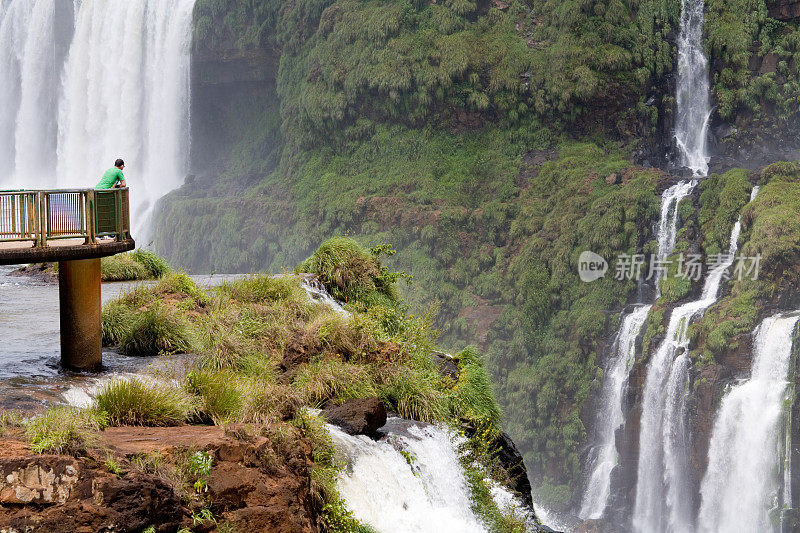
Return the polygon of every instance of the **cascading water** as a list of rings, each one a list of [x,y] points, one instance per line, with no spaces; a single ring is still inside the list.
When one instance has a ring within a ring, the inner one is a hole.
[[[591,453],[593,457],[589,465],[592,470],[584,495],[579,517],[586,519],[596,519],[601,517],[606,508],[610,492],[611,472],[617,464],[617,451],[615,441],[615,432],[625,423],[625,416],[622,409],[622,395],[628,380],[629,372],[636,357],[636,340],[652,305],[644,305],[637,307],[623,319],[621,327],[617,334],[612,350],[613,355],[608,362],[601,393],[600,406],[597,417],[597,443]]]
[[[701,503],[698,520],[699,531],[707,532],[763,532],[776,530],[770,519],[769,510],[781,502],[778,494],[785,491],[785,484],[779,473],[782,460],[780,437],[780,424],[783,416],[793,335],[800,314],[777,315],[766,318],[755,332],[751,378],[733,387],[722,400],[715,422],[709,447],[709,464],[701,486]]]
[[[638,306],[623,318],[612,347],[612,355],[607,362],[606,366],[596,422],[595,444],[591,450],[589,460],[587,464],[591,471],[586,487],[579,516],[585,519],[596,519],[601,517],[607,507],[611,486],[611,474],[618,461],[615,437],[616,432],[625,422],[625,414],[622,409],[622,396],[627,385],[629,373],[636,358],[636,341],[652,304]],[[673,252],[677,231],[679,202],[691,192],[697,182],[684,181],[668,188],[662,196],[658,234],[658,260],[666,259]],[[658,287],[661,272],[657,271],[659,275],[655,279],[656,295],[660,294]]]
[[[742,222],[738,219],[732,230],[728,253],[707,275],[700,299],[678,306],[672,312],[665,337],[649,361],[643,394],[637,479],[633,524],[635,530],[642,533],[653,533],[667,531],[678,533],[693,531],[692,506],[688,481],[688,433],[685,424],[685,401],[689,382],[688,327],[692,319],[700,315],[716,301],[723,277],[734,262]],[[751,201],[757,193],[757,188],[753,189]]]
[[[702,39],[704,18],[704,0],[682,0],[680,31],[678,43],[678,74],[676,98],[677,102],[675,137],[679,152],[681,165],[691,169],[695,176],[706,176],[708,171],[707,135],[711,109],[709,97],[708,63],[703,51]]]
[[[472,513],[469,489],[456,451],[450,436],[436,426],[390,418],[381,430],[386,435],[377,441],[364,436],[350,436],[334,426],[327,426],[332,437],[338,454],[343,455],[347,468],[338,482],[338,488],[356,518],[383,533],[402,531],[408,533],[437,531],[467,533],[484,533],[488,528]],[[507,494],[498,494],[496,498],[505,502],[509,501]]]
[[[189,128],[189,77],[193,0],[6,0],[0,4],[0,130],[0,187],[92,187],[118,156],[126,160],[125,173],[132,191],[134,233],[142,233],[156,200],[182,183],[187,167]]]

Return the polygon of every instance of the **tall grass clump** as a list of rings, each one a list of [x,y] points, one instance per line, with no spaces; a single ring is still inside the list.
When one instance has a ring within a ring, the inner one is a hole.
[[[134,356],[154,356],[164,353],[184,353],[192,351],[194,344],[194,337],[188,321],[184,316],[160,303],[155,303],[148,309],[139,312],[131,318],[130,326],[121,328],[121,334],[119,340],[119,349],[124,354]]]
[[[150,274],[146,267],[133,259],[132,255],[128,253],[123,253],[112,256],[101,258],[101,281],[129,281],[150,279]]]
[[[482,427],[488,427],[499,432],[501,413],[495,398],[492,387],[481,357],[474,346],[470,346],[456,356],[460,372],[459,378],[452,391],[449,403],[451,413],[454,417],[468,420]]]
[[[109,424],[117,426],[123,425],[146,426],[169,426],[182,424],[195,413],[195,399],[181,389],[163,383],[149,382],[139,379],[122,380],[116,379],[105,385],[95,398],[95,409],[107,415]]]
[[[103,306],[101,313],[102,342],[103,346],[110,346],[118,344],[129,328],[132,317],[131,309],[119,300],[114,300]]]
[[[189,393],[199,398],[199,404],[196,412],[201,420],[212,420],[216,425],[236,420],[242,410],[243,400],[242,385],[236,375],[229,371],[220,371],[198,370],[188,374],[184,383],[184,389]]]
[[[166,260],[149,250],[143,249],[137,249],[131,253],[132,259],[143,266],[147,271],[150,277],[154,279],[158,279],[168,274],[171,270]]]
[[[107,415],[99,411],[89,410],[83,410],[71,407],[51,407],[40,415],[26,422],[25,433],[31,443],[31,449],[37,453],[69,454],[74,455],[82,453],[97,442],[97,432],[106,427],[108,420]]]
[[[274,302],[298,299],[302,296],[303,291],[300,287],[297,279],[288,276],[254,275],[223,284],[217,289],[219,294],[226,295],[230,298],[239,302],[252,303],[267,301]]]
[[[339,300],[347,302],[364,301],[371,304],[396,305],[399,300],[396,288],[397,279],[406,276],[401,273],[392,273],[380,263],[380,254],[392,255],[394,251],[387,246],[380,246],[367,251],[354,240],[343,237],[334,237],[323,242],[313,254],[296,268],[296,272],[301,272],[317,274],[322,282],[333,297]]]
[[[333,358],[317,358],[301,369],[295,377],[293,384],[306,404],[316,406],[324,404],[327,400],[343,400],[375,396],[377,391],[372,377],[366,366],[347,363]]]
[[[197,285],[186,273],[181,271],[171,273],[162,278],[153,288],[151,292],[155,295],[160,296],[172,295],[178,297],[190,299],[201,307],[210,304],[210,298],[206,291]]]
[[[385,402],[387,409],[395,411],[404,418],[429,422],[441,422],[448,415],[448,407],[445,395],[441,386],[441,379],[435,371],[431,372],[422,371],[418,369],[404,366],[388,369],[385,374],[381,376],[381,382],[378,388],[378,396]]]
[[[119,254],[101,259],[101,280],[106,281],[125,281],[158,279],[169,273],[170,268],[163,258],[148,250],[137,249],[133,252]]]

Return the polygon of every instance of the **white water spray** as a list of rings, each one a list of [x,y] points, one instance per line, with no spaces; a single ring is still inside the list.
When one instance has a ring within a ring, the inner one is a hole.
[[[77,0],[72,4],[59,0],[5,0],[0,11],[0,97],[5,104],[0,108],[0,187],[40,188],[45,187],[80,188],[93,187],[118,156],[126,160],[125,174],[132,191],[134,234],[142,236],[156,200],[181,184],[186,173],[189,135],[189,77],[193,0]]]
[[[678,76],[676,97],[677,105],[675,136],[682,166],[690,168],[695,176],[706,176],[708,172],[707,138],[711,108],[709,101],[708,63],[704,53],[702,40],[704,17],[704,0],[682,0],[680,31],[678,43]]]
[[[770,520],[769,510],[778,504],[783,483],[779,473],[782,459],[780,422],[783,417],[793,333],[800,314],[776,315],[765,319],[756,331],[755,336],[751,377],[735,387],[723,398],[715,422],[709,447],[709,463],[701,488],[702,497],[698,521],[699,530],[705,532],[767,532],[775,529]]]
[[[336,445],[337,453],[345,456],[346,470],[339,480],[338,488],[355,517],[382,533],[404,532],[408,533],[437,531],[444,532],[482,533],[488,530],[472,512],[468,486],[451,439],[445,432],[434,426],[410,423],[406,427],[391,429],[396,424],[404,424],[400,419],[390,419],[384,430],[389,434],[377,442],[365,436],[351,436],[333,426],[327,426]]]
[[[685,408],[689,382],[688,327],[691,321],[716,302],[722,281],[733,263],[741,230],[741,221],[737,220],[733,227],[728,251],[707,275],[700,299],[681,305],[672,311],[665,337],[649,361],[643,394],[636,493],[633,521],[634,529],[641,533],[671,532],[676,533],[693,532],[692,505],[686,451],[689,447]],[[753,189],[751,201],[757,193],[757,188]]]
[[[615,437],[616,431],[625,423],[625,415],[622,409],[622,396],[626,387],[630,370],[636,358],[636,340],[652,305],[644,305],[636,308],[624,318],[613,345],[612,356],[608,361],[602,389],[597,421],[597,444],[592,450],[592,458],[588,465],[592,470],[585,492],[579,516],[585,519],[596,519],[601,517],[606,508],[610,494],[611,474],[618,461]]]
[[[640,305],[623,318],[612,348],[612,354],[606,365],[597,416],[595,444],[591,451],[587,465],[591,470],[584,494],[579,516],[585,519],[596,519],[602,516],[607,506],[611,490],[611,474],[618,462],[615,434],[626,421],[622,406],[622,398],[628,382],[629,373],[636,358],[636,341],[652,305]],[[668,188],[662,195],[658,233],[658,260],[664,260],[673,252],[676,238],[678,221],[678,204],[682,199],[690,194],[696,184],[694,181],[685,181]],[[662,273],[657,269],[656,286],[656,298],[659,293],[659,282]]]

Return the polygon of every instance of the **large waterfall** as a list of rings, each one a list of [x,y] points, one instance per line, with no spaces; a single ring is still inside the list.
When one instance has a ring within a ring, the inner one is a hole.
[[[768,511],[781,503],[779,499],[783,483],[779,473],[782,459],[780,423],[784,415],[784,405],[794,330],[800,314],[784,315],[777,315],[766,318],[756,331],[753,354],[751,378],[733,387],[722,400],[715,422],[709,448],[709,463],[701,488],[701,504],[698,522],[699,530],[715,533],[733,531],[770,531],[774,529]]]
[[[677,107],[675,134],[676,143],[679,151],[681,165],[690,168],[695,175],[703,176],[707,175],[708,169],[707,137],[711,108],[709,100],[709,85],[707,60],[704,54],[702,40],[704,16],[704,0],[682,0],[680,31],[678,43],[678,76],[676,97]]]
[[[125,174],[132,191],[134,229],[142,232],[156,200],[182,183],[187,167],[189,128],[189,77],[193,0],[3,0],[0,4],[0,109],[0,188],[93,187],[118,156],[126,161]]]
[[[689,383],[688,326],[693,319],[700,315],[716,301],[723,278],[733,263],[742,224],[739,219],[732,229],[728,254],[707,274],[700,299],[683,304],[672,311],[665,337],[649,361],[644,388],[635,504],[633,522],[634,530],[643,533],[669,532],[678,533],[693,531],[691,491],[689,485],[687,452],[689,445],[686,424],[685,402]],[[750,200],[758,193],[755,187]]]
[[[628,382],[629,373],[636,358],[636,342],[652,304],[648,304],[637,306],[623,318],[612,347],[611,355],[606,364],[603,383],[599,400],[595,429],[594,445],[589,456],[588,466],[591,470],[583,497],[580,513],[581,518],[592,519],[600,518],[606,509],[611,489],[611,474],[617,463],[616,432],[625,422],[625,414],[622,408],[622,397]],[[658,260],[666,259],[672,252],[675,245],[678,221],[678,203],[692,192],[696,182],[685,181],[668,188],[662,195],[658,233]],[[657,295],[660,276],[656,276],[655,282]]]
[[[391,417],[381,431],[386,434],[377,442],[365,436],[351,436],[331,425],[327,426],[340,455],[347,466],[344,475],[339,479],[338,488],[356,518],[383,533],[404,532],[408,533],[441,532],[485,533],[488,527],[472,512],[469,488],[451,436],[435,426]],[[497,486],[492,490],[492,496],[501,508],[507,505],[521,509],[511,494]]]

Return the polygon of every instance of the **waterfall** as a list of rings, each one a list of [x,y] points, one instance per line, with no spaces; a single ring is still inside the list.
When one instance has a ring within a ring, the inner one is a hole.
[[[668,531],[677,533],[693,531],[692,508],[689,486],[687,450],[689,446],[687,429],[685,425],[685,403],[689,382],[688,327],[692,319],[703,314],[706,309],[715,303],[724,276],[734,261],[741,229],[741,221],[737,220],[732,229],[728,254],[706,276],[700,299],[683,304],[672,311],[665,337],[649,361],[644,388],[640,432],[639,455],[633,525],[635,530],[642,533]],[[750,200],[758,193],[755,187]]]
[[[732,531],[761,532],[774,530],[768,511],[779,503],[783,482],[779,474],[782,458],[780,437],[780,425],[784,412],[784,405],[794,329],[800,315],[777,315],[766,318],[755,332],[751,377],[731,389],[722,400],[714,425],[708,453],[709,464],[701,486],[701,503],[698,520],[699,531],[728,532]]]
[[[338,481],[338,489],[356,518],[383,533],[400,531],[409,533],[437,531],[446,532],[483,533],[488,529],[471,510],[470,491],[451,437],[438,427],[391,417],[382,430],[386,435],[377,441],[364,436],[350,436],[334,426],[327,426],[336,447],[337,455],[342,455],[347,468]],[[495,499],[508,502],[508,495],[493,489]]]
[[[187,167],[189,128],[189,74],[193,0],[5,0],[0,7],[0,97],[5,104],[0,108],[0,187],[42,188],[46,187],[81,188],[92,187],[118,156],[126,161],[125,174],[131,188],[133,233],[143,233],[156,200],[182,183]]]
[[[678,206],[681,200],[690,194],[696,185],[697,181],[683,181],[669,188],[662,194],[662,198],[658,231],[658,260],[664,260],[671,254],[674,249],[678,227]],[[654,282],[656,289],[656,300],[660,295],[660,289],[659,282],[662,276],[660,269]]]
[[[585,519],[596,519],[601,517],[606,508],[610,491],[611,472],[617,464],[617,452],[615,440],[616,431],[625,423],[625,416],[622,409],[622,398],[628,379],[629,372],[635,360],[636,352],[636,340],[652,305],[643,305],[635,308],[632,312],[625,316],[613,344],[611,357],[608,362],[604,376],[597,418],[596,443],[592,450],[589,465],[592,470],[584,495],[579,516]]]
[[[695,176],[706,176],[708,171],[707,135],[711,110],[709,99],[708,62],[704,54],[702,40],[704,16],[704,0],[681,0],[681,8],[680,34],[678,41],[678,75],[676,96],[677,104],[675,135],[676,142],[679,152],[681,165],[690,168]]]
[[[625,422],[625,414],[622,409],[622,398],[628,382],[629,373],[636,358],[636,342],[652,304],[636,306],[633,311],[623,317],[612,347],[611,356],[606,364],[596,420],[595,444],[590,452],[587,467],[591,470],[584,494],[579,516],[585,519],[596,519],[601,517],[607,506],[611,488],[611,474],[618,462],[615,436],[617,431]],[[669,188],[662,195],[659,224],[657,229],[658,249],[658,260],[664,260],[672,253],[675,243],[678,221],[678,204],[682,199],[690,194],[696,184],[694,181],[683,181]],[[655,281],[657,296],[659,292],[658,288],[661,271]]]

